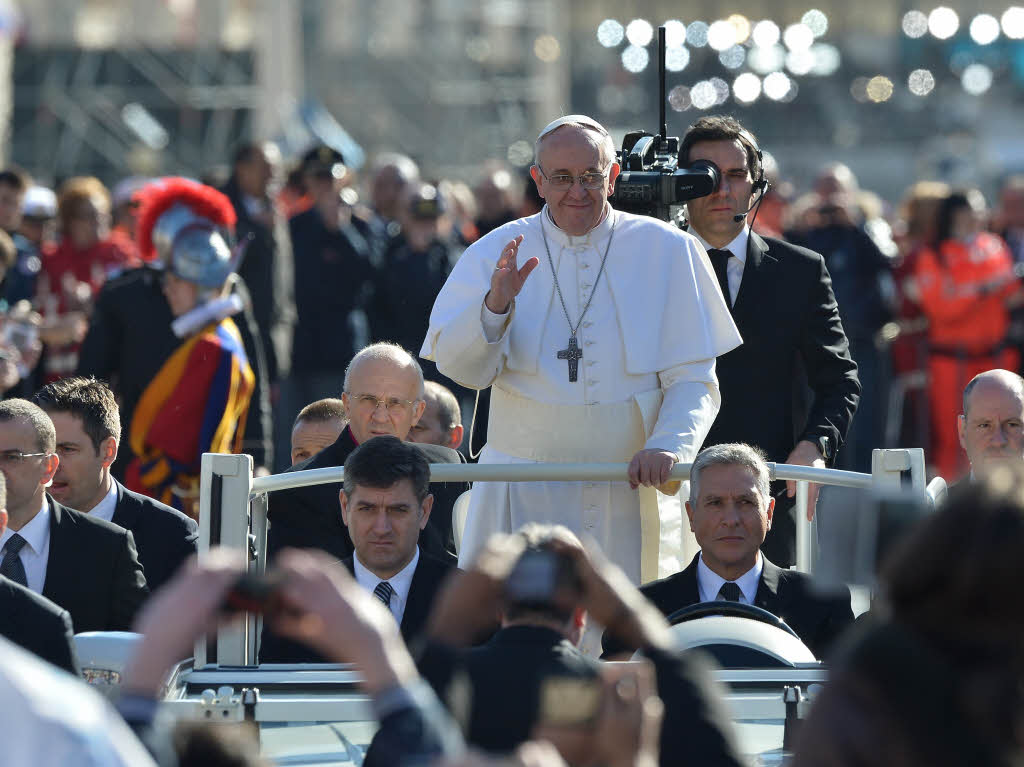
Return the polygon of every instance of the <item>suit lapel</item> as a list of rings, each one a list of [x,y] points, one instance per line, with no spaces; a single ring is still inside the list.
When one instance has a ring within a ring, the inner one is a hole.
[[[755,599],[755,606],[762,608],[777,615],[784,605],[780,595],[780,591],[782,575],[782,570],[767,559],[762,552],[763,568]]]
[[[412,579],[400,627],[401,634],[407,642],[413,637],[419,633],[427,618],[431,605],[430,597],[434,580],[429,564],[425,562],[422,550]]]
[[[48,496],[48,512],[50,516],[49,549],[43,591],[44,596],[59,604],[63,604],[63,600],[58,596],[60,584],[70,583],[74,577],[73,568],[74,544],[71,518],[64,511],[63,507]]]
[[[700,553],[698,552],[692,560],[689,566],[680,573],[680,594],[684,600],[680,607],[696,604],[701,601],[697,574]]]
[[[115,524],[127,529],[133,529],[137,520],[139,512],[138,506],[133,499],[126,495],[124,487],[117,480],[113,480],[117,489],[117,499],[114,513],[111,521]]]
[[[747,242],[747,252],[740,287],[737,293],[736,299],[731,308],[735,317],[745,310],[747,305],[752,302],[757,303],[758,281],[756,274],[761,267],[768,250],[768,245],[761,237],[751,230]]]

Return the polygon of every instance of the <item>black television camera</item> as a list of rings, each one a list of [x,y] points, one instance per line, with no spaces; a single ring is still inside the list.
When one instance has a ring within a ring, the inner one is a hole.
[[[657,137],[643,130],[628,132],[623,140],[622,148],[617,154],[617,161],[621,169],[614,192],[608,199],[616,210],[652,216],[667,221],[678,219],[679,207],[688,200],[709,195],[717,189],[720,182],[720,171],[715,165],[706,161],[698,161],[688,168],[678,168],[679,137],[668,137],[665,109],[665,52],[666,48],[665,27],[659,27],[659,109],[661,132]]]

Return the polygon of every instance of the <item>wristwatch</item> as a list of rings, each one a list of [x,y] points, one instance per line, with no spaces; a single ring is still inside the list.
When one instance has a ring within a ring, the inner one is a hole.
[[[835,447],[834,440],[830,437],[826,435],[822,435],[817,437],[814,441],[825,461],[827,465],[831,465],[835,454]]]

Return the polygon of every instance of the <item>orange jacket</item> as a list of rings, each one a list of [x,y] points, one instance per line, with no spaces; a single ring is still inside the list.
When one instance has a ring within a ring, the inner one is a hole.
[[[969,242],[949,239],[941,244],[938,255],[932,248],[921,249],[914,267],[914,276],[918,291],[920,304],[929,321],[929,339],[932,345],[963,349],[966,353],[983,353],[1004,342],[1009,324],[1009,313],[1004,301],[1021,287],[1013,271],[1012,257],[1004,242],[993,234],[981,232]]]

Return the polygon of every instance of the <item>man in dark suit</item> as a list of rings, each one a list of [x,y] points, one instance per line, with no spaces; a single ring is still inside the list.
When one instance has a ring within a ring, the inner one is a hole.
[[[292,467],[288,471],[342,466],[356,447],[376,437],[388,435],[404,440],[424,411],[424,383],[421,370],[415,358],[402,348],[392,344],[378,343],[364,348],[351,361],[346,371],[342,399],[349,422],[336,441],[311,458]],[[341,561],[353,554],[352,541],[339,513],[340,483],[329,483],[274,492],[269,495],[269,516],[268,551],[271,557],[284,547],[321,548]],[[452,507],[460,494],[468,489],[468,482],[432,483],[434,506],[420,542],[422,549],[433,556],[454,561],[454,544],[451,521]],[[432,463],[459,463],[465,460],[457,451],[436,445],[416,444],[416,448]]]
[[[56,437],[52,422],[41,408],[23,399],[0,400],[0,468],[6,480],[9,527],[0,537],[0,574],[53,601],[70,612],[76,632],[130,630],[133,617],[149,593],[131,532],[116,525],[64,507],[46,496],[45,490],[57,472]]]
[[[701,602],[722,600],[755,605],[785,620],[817,657],[822,658],[839,633],[853,622],[850,592],[834,596],[817,594],[806,574],[777,567],[759,550],[772,523],[775,500],[769,493],[769,471],[762,452],[745,444],[723,444],[704,449],[695,459],[690,472],[690,500],[685,504],[690,524],[701,550],[686,569],[669,577],[643,585],[640,592],[667,616],[682,608]],[[606,635],[604,641],[605,655],[616,657],[633,649]]]
[[[52,602],[0,574],[0,615],[4,616],[0,624],[0,635],[34,653],[50,663],[77,675],[80,669],[74,647],[72,621],[69,613]],[[0,536],[5,531],[8,519],[6,508],[6,483],[0,473]]]
[[[382,602],[392,612],[406,642],[413,642],[423,630],[436,594],[444,578],[455,569],[452,563],[433,558],[418,546],[420,534],[430,519],[434,499],[429,493],[429,462],[415,446],[391,436],[382,436],[370,440],[353,451],[346,462],[344,484],[340,494],[341,516],[354,544],[353,555],[342,560],[359,584]],[[260,662],[313,662],[323,660],[311,650],[288,640],[283,640],[265,628],[260,653]]]
[[[747,226],[746,217],[766,187],[761,153],[753,136],[731,117],[710,116],[699,119],[685,134],[680,147],[680,165],[689,166],[699,160],[715,163],[721,172],[721,183],[713,194],[687,202],[689,229],[705,247],[744,343],[717,359],[717,373],[721,394],[721,409],[703,446],[740,441],[763,449],[770,461],[820,467],[830,466],[842,444],[859,401],[861,389],[825,263],[820,254],[771,238],[762,238]],[[772,492],[779,500],[773,531],[766,541],[765,552],[783,567],[795,563],[795,482],[788,482],[785,497],[781,483]],[[807,409],[805,388],[793,386],[805,378],[814,396]],[[813,509],[818,487],[811,485],[810,502]]]
[[[126,489],[112,477],[110,468],[118,453],[121,430],[118,408],[112,392],[105,384],[89,377],[64,378],[50,383],[32,398],[49,416],[56,430],[56,448],[59,464],[48,493],[51,497],[65,506],[123,527],[132,533],[150,590],[155,591],[167,581],[188,557],[197,552],[198,528],[196,522],[182,513],[152,499]]]

